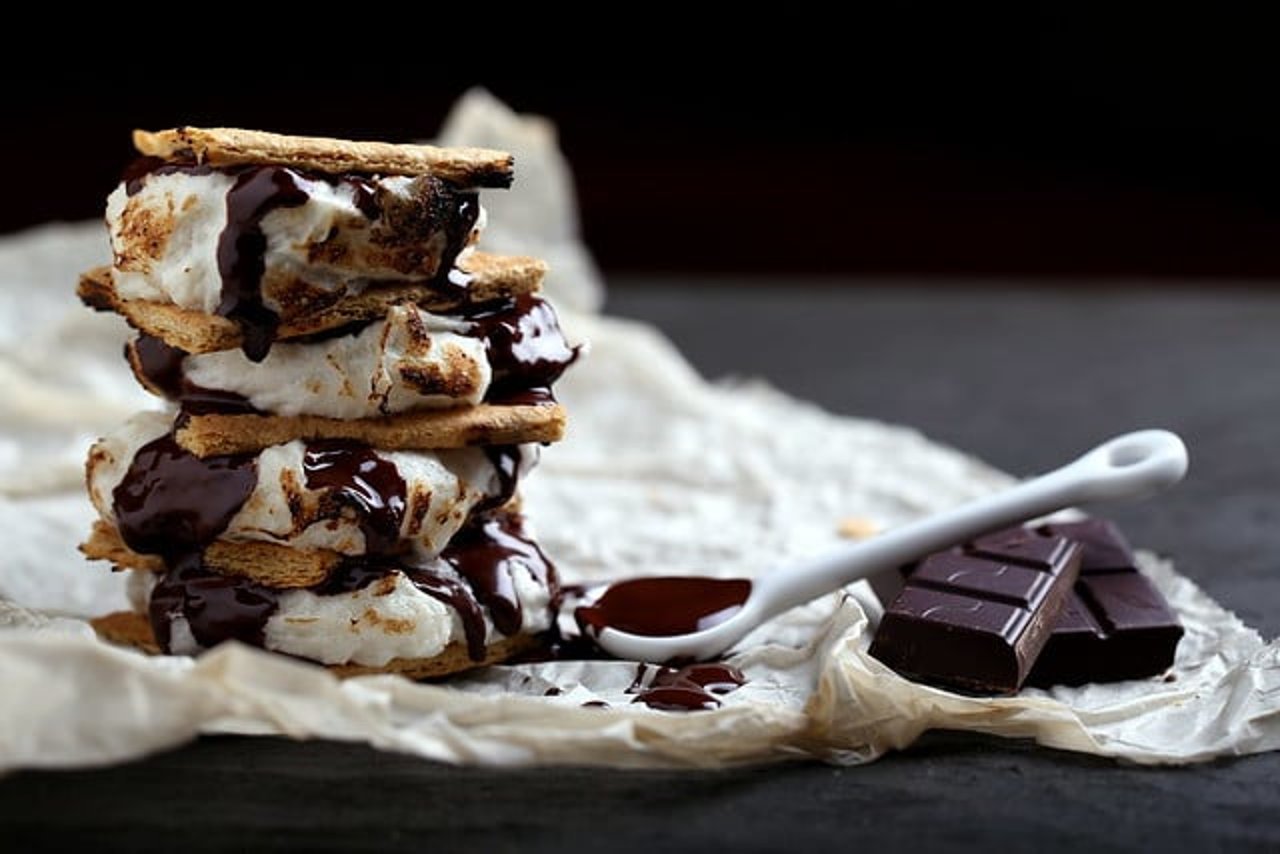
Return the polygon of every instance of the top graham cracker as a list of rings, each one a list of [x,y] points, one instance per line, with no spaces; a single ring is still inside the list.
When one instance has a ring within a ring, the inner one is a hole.
[[[513,157],[509,153],[488,149],[342,140],[319,137],[293,136],[246,129],[182,127],[158,131],[134,130],[133,144],[141,154],[168,160],[191,160],[216,166],[230,166],[246,164],[291,166],[329,174],[360,173],[388,175],[433,175],[464,187],[509,187],[513,177]]]

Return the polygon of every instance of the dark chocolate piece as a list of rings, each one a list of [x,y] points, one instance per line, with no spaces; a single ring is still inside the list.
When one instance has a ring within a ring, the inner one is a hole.
[[[1083,547],[1080,576],[1027,683],[1042,687],[1147,678],[1162,673],[1172,665],[1183,630],[1176,616],[1151,582],[1136,569],[1133,553],[1122,534],[1108,520],[1092,519],[1082,522],[1044,526],[1044,532],[1074,540]]]
[[[886,611],[870,649],[872,655],[909,677],[983,694],[1015,693],[1023,683],[1041,651],[1077,577],[1083,549],[1067,539],[1019,529],[984,539],[970,554],[950,550],[927,557],[907,580],[903,590]]]

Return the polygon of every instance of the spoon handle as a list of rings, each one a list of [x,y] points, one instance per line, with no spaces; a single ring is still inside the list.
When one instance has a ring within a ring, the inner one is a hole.
[[[994,530],[1082,503],[1144,497],[1162,490],[1181,480],[1189,463],[1185,446],[1178,436],[1166,430],[1144,430],[1118,436],[1094,448],[1066,466],[1017,485],[1009,489],[919,521],[903,525],[869,539],[843,547],[757,579],[752,597],[764,619],[879,571],[904,565],[935,551]]]

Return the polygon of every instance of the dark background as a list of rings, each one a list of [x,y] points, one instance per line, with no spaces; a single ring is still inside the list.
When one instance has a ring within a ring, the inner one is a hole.
[[[681,271],[1196,276],[1262,278],[1280,275],[1280,181],[1277,176],[1276,62],[1261,22],[1162,12],[1126,22],[1111,10],[1042,6],[1018,19],[949,18],[908,3],[899,21],[772,17],[730,22],[735,28],[690,33],[670,9],[637,16],[660,27],[627,41],[632,19],[577,21],[583,37],[552,44],[524,32],[516,21],[451,41],[425,37],[431,28],[406,26],[408,50],[390,50],[375,35],[329,29],[276,38],[265,24],[252,39],[229,39],[206,51],[193,47],[168,55],[141,37],[72,73],[60,58],[41,70],[13,68],[5,92],[12,129],[2,137],[11,202],[0,209],[0,231],[53,219],[94,217],[130,155],[129,129],[190,124],[240,125],[284,131],[404,140],[431,136],[454,99],[471,84],[482,83],[520,110],[553,116],[576,173],[588,241],[607,271]]]

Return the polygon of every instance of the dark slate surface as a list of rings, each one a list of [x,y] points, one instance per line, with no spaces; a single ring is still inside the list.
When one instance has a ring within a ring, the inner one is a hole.
[[[905,752],[860,769],[804,764],[719,773],[635,773],[577,770],[500,772],[445,767],[358,746],[214,737],[147,761],[96,771],[22,773],[0,780],[0,850],[44,850],[68,846],[136,850],[470,850],[764,850],[1031,847],[1047,850],[1277,850],[1280,840],[1280,755],[1273,754],[1182,769],[1145,769],[976,736],[936,733]],[[704,282],[635,283],[615,290],[611,310],[661,323],[707,375],[756,375],[838,412],[907,423],[1020,474],[1043,470],[1112,433],[1140,426],[1166,426],[1183,432],[1193,452],[1190,480],[1157,503],[1113,512],[1136,543],[1174,555],[1181,569],[1270,638],[1280,632],[1280,457],[1275,447],[1280,405],[1280,296],[1217,288],[1162,291],[1122,288],[1021,290],[889,283],[852,290],[790,282],[744,292]]]

